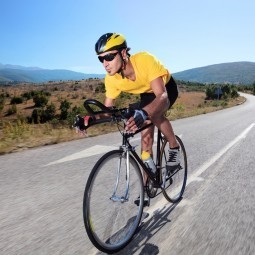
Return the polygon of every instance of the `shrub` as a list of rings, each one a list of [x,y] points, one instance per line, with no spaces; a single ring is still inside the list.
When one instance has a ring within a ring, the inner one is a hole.
[[[65,120],[67,119],[68,113],[69,108],[70,110],[71,104],[71,103],[65,99],[66,100],[61,101],[60,106],[61,113],[60,115],[60,119]]]
[[[21,96],[27,100],[31,99],[32,97],[32,93],[30,92],[26,92],[22,94],[23,95]]]
[[[23,103],[23,98],[21,97],[13,97],[11,100],[10,104],[13,104],[11,105],[15,104],[19,104]]]
[[[71,112],[77,115],[78,114],[84,114],[85,116],[86,112],[86,109],[85,111],[84,107],[81,106],[77,107],[79,106],[75,106],[73,107]]]
[[[10,106],[6,113],[6,116],[13,115],[11,114],[16,114],[17,112],[17,108],[15,103],[13,106],[12,104],[11,108]]]
[[[231,98],[237,98],[239,95],[237,91],[237,89],[232,89],[231,94]]]
[[[98,93],[105,93],[106,89],[105,91],[105,84],[103,83],[101,83],[96,87],[95,92]]]
[[[32,122],[36,124],[40,123],[44,123],[51,120],[55,117],[56,110],[56,106],[52,103],[46,107],[46,109],[41,108],[37,108],[33,110],[31,117],[29,121],[30,122]]]
[[[5,98],[4,95],[1,94],[0,97],[0,112],[3,110],[5,102]]]
[[[213,84],[206,87],[206,99],[217,99],[221,99],[221,97],[225,100],[226,100],[231,97],[231,98],[235,98],[239,96],[238,92],[237,91],[237,87],[233,85],[225,84],[221,85],[223,84],[215,85]],[[222,93],[223,94],[219,94],[219,98],[218,97],[217,93],[217,89],[220,89]]]
[[[214,99],[215,95],[214,91],[215,93],[215,87],[211,85],[209,86],[207,86],[206,89],[206,99]]]
[[[48,104],[45,110],[45,116],[47,121],[50,120],[51,120],[55,117],[56,111],[56,107],[52,102],[49,106]]]
[[[37,107],[43,107],[47,105],[48,101],[48,97],[46,95],[42,94],[37,94],[33,96],[33,100],[35,104],[34,106]]]
[[[222,103],[222,101],[216,100],[211,102],[211,106],[215,107],[219,107]]]
[[[226,100],[223,100],[220,105],[223,107],[226,107],[228,104]]]
[[[68,113],[67,117],[68,125],[71,126],[74,124],[75,118],[77,114],[78,116],[78,114],[82,116],[84,116],[88,113],[87,112],[83,107],[79,106],[80,107],[74,106],[72,109],[72,111]]]
[[[223,94],[225,94],[230,95],[231,91],[231,86],[228,84],[222,86],[221,87]]]
[[[57,118],[53,118],[50,122],[53,126],[54,127],[58,126],[60,122],[59,121]]]
[[[45,122],[45,113],[43,109],[41,108],[37,108],[33,110],[31,117],[31,121],[36,124],[42,123]]]

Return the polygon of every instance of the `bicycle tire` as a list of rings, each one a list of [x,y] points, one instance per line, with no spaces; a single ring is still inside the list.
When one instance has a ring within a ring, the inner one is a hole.
[[[122,195],[125,193],[127,176],[126,172],[127,166],[126,152],[122,150],[114,150],[107,153],[100,158],[93,168],[89,176],[84,193],[83,208],[83,215],[85,228],[89,238],[96,248],[103,252],[110,253],[114,253],[124,248],[131,240],[139,225],[143,211],[144,188],[142,176],[140,169],[135,159],[130,155],[129,159],[130,167],[128,201],[124,202],[115,202],[110,199],[116,185],[117,175],[113,168],[120,166],[120,170],[118,190],[118,194]],[[140,196],[140,202],[138,206],[133,202]]]
[[[181,139],[177,136],[176,135],[176,139],[180,146],[180,164],[177,169],[172,172],[166,169],[166,162],[168,159],[168,142],[165,138],[161,147],[160,158],[160,175],[161,181],[163,181],[165,172],[167,177],[166,180],[165,186],[162,190],[165,197],[168,201],[172,203],[176,203],[180,201],[182,198],[186,185],[188,168],[187,163],[187,157],[185,148],[183,143]]]

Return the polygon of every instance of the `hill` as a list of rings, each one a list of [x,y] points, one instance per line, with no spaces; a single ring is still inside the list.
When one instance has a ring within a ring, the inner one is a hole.
[[[194,82],[207,83],[221,83],[244,84],[253,84],[255,81],[255,62],[233,62],[231,63],[226,63],[211,65],[203,67],[195,68],[172,74],[176,79],[181,80]]]
[[[7,83],[28,82],[35,83],[52,81],[67,80],[79,80],[91,78],[102,78],[105,76],[102,74],[86,74],[78,72],[76,72],[68,70],[53,70],[43,69],[35,67],[27,67],[8,65],[4,65],[0,64],[0,83]]]
[[[172,74],[176,79],[185,81],[205,83],[221,83],[244,84],[253,84],[255,81],[255,62],[235,62],[231,63],[226,63],[211,65],[203,67],[195,68]],[[36,67],[26,67],[14,65],[4,65],[0,63],[0,84],[25,82],[36,83],[52,81],[56,81],[63,80],[61,81],[72,80],[79,80],[91,78],[103,78],[105,74],[88,74],[67,70],[63,70],[59,69],[55,70],[44,69]]]

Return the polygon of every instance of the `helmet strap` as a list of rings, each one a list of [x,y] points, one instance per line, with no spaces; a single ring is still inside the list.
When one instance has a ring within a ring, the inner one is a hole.
[[[124,74],[123,69],[125,69],[126,65],[126,62],[123,57],[121,51],[124,49],[120,49],[119,51],[119,55],[120,55],[122,61],[122,65],[119,70],[118,73],[121,74],[123,80],[125,78]]]

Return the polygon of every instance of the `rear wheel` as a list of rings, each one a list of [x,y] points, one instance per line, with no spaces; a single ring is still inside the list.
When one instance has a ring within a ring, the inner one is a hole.
[[[127,153],[121,150],[114,150],[104,155],[96,164],[92,170],[87,182],[84,195],[83,211],[85,227],[88,235],[92,243],[100,250],[107,253],[113,253],[118,251],[127,245],[132,238],[140,222],[143,210],[144,189],[143,181],[140,169],[135,159],[131,156],[127,157]],[[133,202],[140,196],[140,202],[138,206]]]
[[[169,202],[176,203],[181,199],[185,189],[187,177],[187,158],[185,148],[183,143],[180,138],[176,135],[177,142],[179,143],[180,147],[180,165],[175,168],[170,170],[166,168],[166,164],[168,159],[168,152],[169,146],[168,142],[165,138],[161,147],[160,160],[160,174],[161,180],[164,184],[163,193],[165,197]]]

